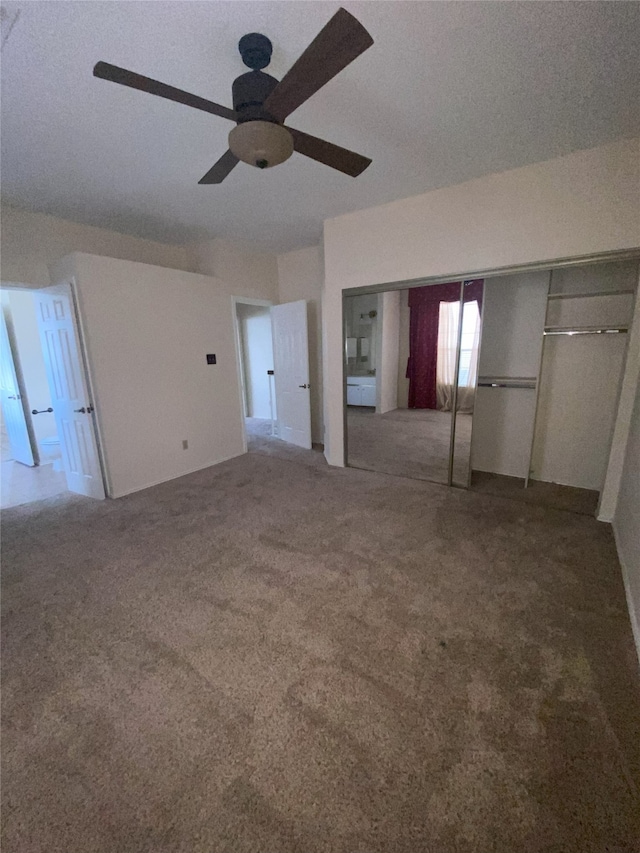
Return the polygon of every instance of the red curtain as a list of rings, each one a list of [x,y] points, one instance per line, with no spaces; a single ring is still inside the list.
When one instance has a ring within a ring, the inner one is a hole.
[[[437,408],[436,389],[437,347],[440,303],[460,301],[460,281],[409,289],[410,325],[410,353],[407,365],[406,377],[410,380],[408,404],[409,408]],[[481,311],[483,284],[483,279],[465,281],[464,301],[477,301]]]

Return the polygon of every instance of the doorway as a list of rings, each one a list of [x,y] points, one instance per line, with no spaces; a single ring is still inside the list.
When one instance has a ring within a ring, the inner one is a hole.
[[[271,303],[259,301],[245,301],[235,300],[235,313],[242,405],[247,445],[249,449],[263,437],[276,437],[278,433],[274,378],[273,340],[271,318]]]
[[[0,290],[2,332],[2,367],[0,383],[0,404],[2,419],[2,456],[0,505],[4,508],[62,495],[72,492],[95,498],[105,498],[105,491],[86,373],[73,291],[70,282],[53,287],[36,290],[24,285],[3,284]]]
[[[265,449],[276,440],[311,450],[311,414],[310,395],[307,303],[303,300],[275,305],[265,301],[233,297],[233,302],[241,397],[245,429],[245,449],[250,450]]]

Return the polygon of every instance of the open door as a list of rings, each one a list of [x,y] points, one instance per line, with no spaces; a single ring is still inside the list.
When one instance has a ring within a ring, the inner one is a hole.
[[[93,412],[82,361],[71,287],[67,282],[34,292],[36,311],[45,362],[68,488],[72,492],[99,499],[106,498],[98,453]]]
[[[28,466],[34,466],[35,462],[28,428],[25,415],[23,401],[20,392],[4,314],[0,311],[1,318],[0,337],[0,396],[3,414],[14,460]]]
[[[311,449],[311,429],[307,305],[306,301],[302,300],[271,307],[277,416],[279,427],[279,437],[283,440],[306,449]]]

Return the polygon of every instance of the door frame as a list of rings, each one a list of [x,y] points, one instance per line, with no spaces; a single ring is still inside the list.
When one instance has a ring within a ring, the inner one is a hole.
[[[28,402],[28,396],[20,362],[19,355],[13,322],[9,323],[4,312],[4,308],[0,307],[2,313],[3,337],[6,333],[6,344],[8,348],[8,356],[10,360],[10,369],[15,379],[15,384],[19,402],[22,410],[32,463],[30,465],[20,460],[15,460],[28,467],[38,467],[40,464],[39,447],[35,437],[33,421]],[[3,419],[6,425],[6,415],[3,401],[0,405]]]
[[[241,415],[241,420],[243,447],[243,452],[247,454],[248,446],[246,431],[246,381],[244,369],[243,354],[243,348],[240,327],[238,320],[237,305],[247,305],[270,308],[275,304],[273,301],[246,297],[231,296],[234,332],[234,336],[238,382],[238,390]]]
[[[80,304],[79,291],[74,276],[46,285],[35,286],[24,283],[0,281],[0,288],[8,290],[28,291],[33,294],[59,284],[69,284],[70,288],[74,325],[78,340],[78,348],[80,359],[80,365],[94,410],[92,415],[100,470],[106,498],[112,498],[111,484],[109,479],[99,414],[99,407],[92,377],[86,342],[86,336]]]

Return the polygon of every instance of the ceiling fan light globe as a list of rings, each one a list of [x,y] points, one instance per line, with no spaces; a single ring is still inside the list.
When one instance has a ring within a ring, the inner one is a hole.
[[[293,138],[287,129],[282,126],[272,122],[260,121],[248,121],[240,124],[233,128],[229,134],[229,147],[232,152],[239,160],[262,169],[281,164],[289,158],[293,152]]]

